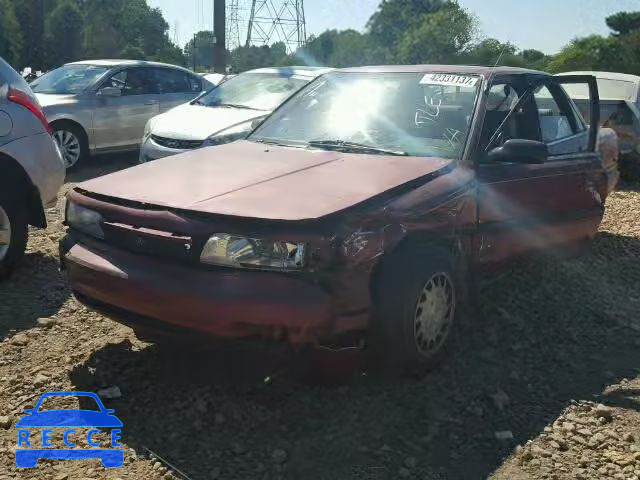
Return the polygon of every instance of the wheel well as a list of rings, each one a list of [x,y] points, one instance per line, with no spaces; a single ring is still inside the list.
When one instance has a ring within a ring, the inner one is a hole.
[[[87,146],[89,145],[88,140],[88,135],[84,127],[76,121],[67,119],[54,120],[56,121],[51,122],[51,127],[55,130],[57,126],[63,126],[65,125],[73,127],[79,131],[83,136],[84,141]]]
[[[404,252],[419,247],[435,247],[449,251],[453,254],[455,242],[453,239],[436,236],[411,235],[403,238],[391,250],[386,252],[379,260],[376,264],[370,277],[369,289],[371,300],[375,299],[380,278],[383,273],[385,266],[388,262],[392,262],[394,258]]]
[[[12,190],[21,191],[25,191],[29,224],[39,228],[46,228],[47,224],[39,192],[22,166],[13,158],[0,153],[0,160],[2,164],[0,167],[2,171],[2,180],[0,183],[4,183],[6,187]]]

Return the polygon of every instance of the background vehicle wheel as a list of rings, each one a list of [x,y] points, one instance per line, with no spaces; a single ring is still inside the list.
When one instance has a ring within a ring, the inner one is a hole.
[[[58,123],[53,126],[54,130],[53,137],[60,148],[67,169],[73,168],[86,159],[88,155],[88,144],[85,133],[79,128],[73,125],[66,123]]]
[[[369,347],[374,369],[383,373],[422,375],[440,361],[451,339],[462,296],[457,270],[451,254],[443,248],[416,246],[393,254],[385,261],[374,288],[374,311],[369,334]]]
[[[12,190],[0,185],[0,280],[6,278],[13,270],[22,258],[25,252],[28,235],[28,228],[27,213],[25,209],[25,202],[21,200],[20,196]]]

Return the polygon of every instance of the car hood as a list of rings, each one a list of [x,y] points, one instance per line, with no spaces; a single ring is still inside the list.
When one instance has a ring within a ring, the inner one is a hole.
[[[184,104],[157,116],[152,121],[152,134],[168,138],[183,140],[204,140],[211,135],[224,129],[270,114],[266,111],[233,108],[225,107],[207,107],[199,105]]]
[[[76,103],[77,101],[77,95],[63,95],[51,94],[35,93],[36,96],[41,106],[44,108],[61,105]]]
[[[117,427],[122,426],[122,422],[115,416],[97,411],[70,409],[62,409],[60,410],[51,410],[23,416],[16,424],[17,427]]]
[[[82,190],[101,195],[172,208],[224,215],[280,220],[294,220],[315,219],[343,210],[416,179],[433,173],[449,165],[452,161],[438,158],[355,154],[338,152],[266,145],[243,140],[226,145],[205,148],[147,163],[88,181],[77,185]]]

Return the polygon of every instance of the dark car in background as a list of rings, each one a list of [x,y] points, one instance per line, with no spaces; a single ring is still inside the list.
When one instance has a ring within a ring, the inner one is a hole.
[[[179,335],[272,339],[296,344],[358,345],[363,338],[373,356],[400,370],[422,371],[441,357],[479,272],[495,269],[516,258],[538,252],[561,251],[583,245],[596,235],[608,193],[609,175],[596,149],[598,125],[587,125],[561,86],[582,83],[591,93],[591,116],[598,117],[596,80],[590,76],[555,77],[538,71],[508,68],[424,65],[352,68],[330,72],[305,87],[280,107],[244,140],[221,146],[204,148],[135,167],[77,185],[67,196],[66,222],[69,232],[61,244],[61,261],[72,291],[81,302],[133,327],[142,338],[171,340]]]

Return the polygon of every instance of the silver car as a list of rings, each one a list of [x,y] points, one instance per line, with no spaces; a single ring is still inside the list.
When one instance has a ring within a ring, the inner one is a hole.
[[[75,166],[89,155],[106,152],[134,150],[138,147],[147,121],[157,115],[194,98],[212,87],[208,80],[184,68],[160,63],[126,60],[94,60],[67,64],[43,75],[30,84],[36,94],[54,131],[54,137],[61,149],[67,168]]]
[[[42,229],[46,227],[44,208],[55,205],[58,191],[64,182],[65,169],[61,153],[51,136],[51,129],[35,96],[24,79],[0,57],[0,280],[8,276],[24,254],[28,235],[28,224]]]

